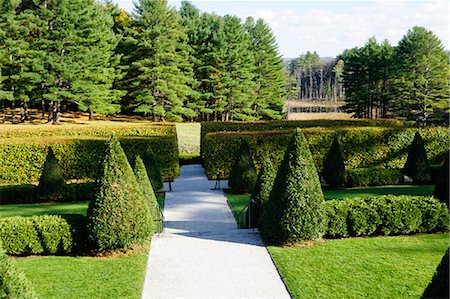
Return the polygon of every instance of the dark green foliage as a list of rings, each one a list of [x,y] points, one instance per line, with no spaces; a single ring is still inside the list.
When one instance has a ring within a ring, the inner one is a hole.
[[[263,160],[262,166],[257,179],[255,186],[251,195],[251,197],[255,202],[253,213],[252,217],[255,220],[251,222],[255,223],[259,227],[262,221],[264,208],[269,199],[270,195],[276,175],[276,171],[270,159],[267,158]]]
[[[438,231],[447,231],[449,228],[448,224],[449,216],[446,205],[430,197],[410,196],[399,196],[388,195],[363,198],[356,198],[341,200],[331,200],[326,202],[327,220],[328,223],[325,229],[325,236],[331,238],[336,238],[356,236],[393,235],[417,233],[430,233]]]
[[[147,174],[155,191],[163,188],[164,186],[159,166],[152,149],[149,147],[147,147],[147,150],[142,158],[147,172]]]
[[[48,200],[58,200],[64,196],[66,184],[58,161],[53,152],[52,147],[49,147],[47,155],[39,182],[37,190],[40,196]]]
[[[343,153],[340,146],[337,136],[333,141],[333,142],[325,160],[322,174],[325,181],[330,187],[341,187],[345,185],[347,178],[347,174],[345,168]]]
[[[366,127],[338,127],[336,128],[305,128],[303,131],[308,140],[312,154],[318,170],[322,171],[326,154],[334,138],[340,138],[342,150],[346,153],[344,162],[348,170],[356,168],[402,168],[406,161],[409,145],[418,129],[410,128],[402,129],[398,128]],[[275,130],[273,131],[245,131],[209,133],[205,140],[204,149],[205,169],[208,179],[227,178],[233,162],[233,158],[238,150],[242,140],[246,140],[250,145],[256,167],[260,168],[264,156],[268,155],[277,169],[280,163],[286,148],[292,135],[292,130]],[[432,163],[442,163],[450,140],[450,135],[447,127],[428,127],[419,130],[424,139],[427,152]],[[245,130],[245,125],[241,124],[241,129]]]
[[[269,200],[264,211],[264,216],[261,231],[264,237],[269,240],[279,243],[287,243],[315,239],[320,236],[320,232],[324,219],[324,199],[318,174],[306,139],[303,133],[298,128],[292,138],[276,176]]]
[[[400,169],[394,168],[358,168],[356,169],[352,169],[347,172],[348,182],[349,187],[373,186],[392,185],[399,184],[402,175]]]
[[[65,219],[57,215],[43,215],[45,216],[21,217],[11,217],[0,220],[0,239],[3,248],[8,254],[17,255],[42,254],[71,253],[77,247],[74,243],[74,235],[77,234],[73,226]]]
[[[38,298],[38,297],[31,283],[30,283],[22,272],[18,270],[16,265],[6,254],[4,250],[0,246],[0,298],[11,299],[34,299]]]
[[[446,252],[437,268],[435,273],[432,279],[422,295],[421,299],[422,298],[449,298],[449,259],[449,255],[450,247]]]
[[[118,139],[113,136],[107,144],[106,155],[102,165],[102,173],[98,185],[98,189],[95,200],[89,204],[88,215],[88,227],[90,239],[97,250],[106,250],[129,249],[133,244],[147,242],[151,236],[151,224],[152,224],[149,206],[135,177],[133,171],[121,146]]]
[[[447,204],[448,207],[450,207],[449,198],[449,165],[449,161],[450,151],[447,153],[445,161],[441,168],[435,187],[434,192],[434,197],[438,199]]]
[[[424,142],[419,132],[416,132],[414,139],[410,147],[408,154],[407,160],[404,166],[403,170],[404,174],[412,178],[414,183],[419,184],[425,184],[430,182],[431,178],[431,173],[426,150],[425,151]]]
[[[250,150],[249,144],[245,140],[240,146],[239,150],[235,158],[233,166],[231,170],[228,184],[232,192],[236,194],[245,193],[249,193],[253,191],[257,178],[257,173]]]
[[[149,206],[151,217],[152,222],[151,223],[151,229],[153,232],[156,231],[155,222],[158,218],[158,206],[155,194],[147,173],[144,163],[138,155],[136,158],[134,172],[136,179],[140,186],[147,204]]]

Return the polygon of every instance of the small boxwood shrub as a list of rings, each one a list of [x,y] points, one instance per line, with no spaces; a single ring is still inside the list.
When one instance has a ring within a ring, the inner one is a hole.
[[[262,221],[264,208],[267,203],[269,199],[271,190],[272,190],[274,181],[276,176],[276,172],[272,163],[270,159],[266,157],[264,160],[253,191],[250,198],[256,202],[252,207],[254,208],[252,212],[250,222],[252,225],[252,227],[260,227]]]
[[[10,217],[0,220],[0,240],[3,248],[8,254],[15,255],[44,254],[69,253],[74,249],[73,242],[73,236],[75,231],[68,221],[57,215],[43,215],[45,216],[22,217]]]
[[[6,254],[4,250],[0,246],[0,298],[11,299],[37,299],[38,297],[31,283],[27,279],[23,273],[17,269],[16,265]]]
[[[150,181],[152,186],[155,191],[163,188],[164,184],[159,167],[159,166],[152,149],[151,149],[148,145],[143,154],[143,156],[138,155],[143,162],[144,163],[148,178]],[[137,156],[136,156],[133,161],[133,157],[128,157],[128,160],[131,161],[136,162],[137,158]],[[132,164],[134,165],[134,169],[136,168],[136,164]]]
[[[437,268],[435,273],[432,279],[422,295],[422,299],[445,298],[449,298],[449,254],[450,248],[448,248],[440,263]]]
[[[325,181],[327,185],[334,188],[341,187],[345,185],[347,180],[347,175],[344,162],[344,158],[338,138],[336,137],[334,140],[326,157],[322,174]]]
[[[156,225],[155,221],[159,218],[158,205],[154,191],[148,176],[147,177],[147,172],[144,163],[140,157],[136,157],[134,172],[136,179],[140,186],[147,204],[149,208],[151,216],[151,231],[154,232],[156,231]]]
[[[403,168],[403,173],[407,175],[412,178],[414,183],[419,184],[425,184],[431,182],[431,172],[428,159],[423,140],[419,132],[416,132],[412,143],[409,150],[407,159],[405,164]]]
[[[326,202],[327,222],[325,236],[331,238],[335,238],[355,236],[392,235],[418,233],[430,233],[438,231],[448,231],[448,226],[449,216],[446,205],[431,197],[399,196],[388,195],[363,198],[356,198],[341,200],[331,200]]]
[[[60,167],[58,161],[55,156],[51,147],[49,147],[47,155],[39,182],[37,190],[38,195],[45,200],[54,201],[60,199],[64,196],[66,186],[64,178]]]
[[[253,191],[257,178],[257,173],[250,150],[249,144],[244,140],[241,145],[239,150],[236,155],[233,166],[231,170],[228,184],[230,188],[232,193],[238,194],[243,193],[249,193]]]
[[[359,168],[355,169],[352,169],[347,172],[348,178],[348,185],[351,187],[372,186],[395,185],[400,183],[402,175],[400,169],[384,168]]]

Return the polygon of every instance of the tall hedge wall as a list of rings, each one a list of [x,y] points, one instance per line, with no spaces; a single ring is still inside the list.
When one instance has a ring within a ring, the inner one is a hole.
[[[302,130],[307,137],[314,160],[319,171],[322,171],[324,158],[334,138],[338,137],[341,142],[346,169],[373,167],[402,168],[406,160],[408,149],[418,128],[368,127],[348,128],[338,127],[336,128],[306,128]],[[258,169],[264,156],[268,155],[277,168],[280,163],[293,131],[289,130],[278,130],[280,131],[238,132],[226,132],[210,133],[206,135],[204,147],[205,169],[209,179],[228,178],[234,156],[237,151],[242,140],[247,140],[250,145],[255,163]],[[426,150],[431,164],[437,164],[442,161],[450,141],[449,130],[445,127],[431,127],[420,130],[425,143]]]
[[[0,139],[0,184],[22,184],[37,181],[40,176],[47,152],[48,146],[52,147],[59,162],[65,179],[96,179],[105,151],[106,138],[102,137],[30,137],[28,138],[10,138]],[[129,159],[133,162],[137,154],[143,156],[146,146],[150,145],[154,152],[164,179],[174,178],[178,176],[179,171],[178,158],[178,147],[176,135],[165,135],[161,136],[133,137],[121,137],[120,141]]]
[[[373,120],[352,119],[348,120],[291,120],[267,121],[245,122],[234,121],[230,122],[203,122],[201,125],[201,155],[204,159],[203,151],[206,135],[213,132],[222,132],[229,131],[227,132],[240,131],[262,131],[281,130],[299,128],[306,128],[319,127],[323,128],[352,127],[403,127],[403,123],[397,120]]]

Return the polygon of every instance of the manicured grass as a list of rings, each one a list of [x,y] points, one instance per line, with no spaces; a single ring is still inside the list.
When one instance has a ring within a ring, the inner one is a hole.
[[[198,156],[200,151],[200,131],[201,127],[200,123],[177,123],[176,125],[180,156],[187,156],[191,157],[194,156]]]
[[[238,220],[238,215],[247,204],[249,202],[250,198],[250,194],[233,194],[228,191],[225,191],[228,201],[229,204],[234,216],[240,227],[244,227],[245,215],[242,214]]]
[[[432,234],[424,235],[366,238],[354,238],[338,240],[328,240],[315,245],[297,248],[267,247],[293,298],[419,298],[431,279],[436,268],[449,245],[449,234]]]
[[[58,256],[38,256],[19,258],[15,258],[18,265],[25,273],[28,279],[32,282],[41,298],[72,298],[76,299],[81,298],[102,298],[106,299],[115,298],[140,298],[144,281],[147,259],[147,248],[138,253],[131,254],[127,256],[109,257],[80,257]]]
[[[325,199],[339,199],[357,197],[371,196],[376,195],[410,195],[429,196],[433,194],[434,189],[434,185],[417,186],[411,185],[399,185],[397,186],[391,186],[369,187],[354,188],[350,189],[332,190],[324,190]]]

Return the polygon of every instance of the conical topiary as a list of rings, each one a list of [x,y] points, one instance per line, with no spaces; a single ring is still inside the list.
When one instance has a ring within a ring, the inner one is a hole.
[[[129,249],[133,244],[147,241],[151,235],[151,218],[149,206],[135,177],[133,171],[119,142],[116,137],[112,137],[107,145],[106,154],[103,162],[95,200],[90,203],[88,211],[88,228],[90,239],[97,250],[104,250]]]
[[[142,158],[144,164],[147,172],[148,178],[149,178],[154,190],[158,190],[163,188],[164,187],[164,183],[161,174],[159,166],[154,153],[150,146],[148,146],[144,155]]]
[[[301,131],[297,129],[287,149],[275,179],[273,188],[270,194],[269,201],[265,206],[263,222],[261,227],[261,231],[266,240],[282,244],[314,239],[318,238],[323,225],[324,211],[324,199],[317,170],[312,157],[307,140]]]
[[[243,141],[237,154],[235,157],[234,163],[229,176],[229,180],[228,184],[230,188],[232,193],[238,194],[243,193],[248,193],[252,192],[256,182],[257,178],[257,173],[252,157],[250,150],[250,147],[247,141]]]
[[[433,277],[431,281],[427,287],[422,295],[422,298],[449,298],[449,249],[447,249],[446,253],[439,264]]]
[[[263,161],[262,166],[260,171],[251,197],[255,202],[254,209],[252,215],[253,219],[252,222],[253,226],[260,227],[263,215],[264,207],[268,201],[270,196],[270,193],[272,189],[276,174],[275,169],[270,159],[271,158],[266,157]]]
[[[9,258],[0,246],[0,298],[13,298],[34,299],[38,297],[32,285],[27,279],[24,274],[17,269],[15,263]]]
[[[421,184],[429,183],[431,179],[431,171],[430,169],[426,151],[424,146],[424,142],[421,137],[419,132],[416,132],[414,139],[410,147],[408,154],[407,160],[405,164],[403,169],[403,173],[408,176],[412,179],[414,183]]]
[[[449,161],[450,151],[448,151],[446,155],[446,158],[444,163],[441,169],[438,177],[437,180],[434,191],[434,197],[447,204],[447,208],[448,206],[450,209],[449,196]]]
[[[333,142],[326,157],[324,164],[323,173],[323,177],[326,183],[331,187],[337,188],[345,185],[347,178],[345,167],[343,154],[337,136]]]
[[[37,190],[40,197],[49,200],[57,200],[63,197],[66,190],[66,186],[64,178],[60,167],[57,159],[51,147],[49,147],[45,162],[44,163],[43,170],[40,178],[39,183]]]
[[[140,156],[136,157],[134,172],[136,179],[140,186],[147,203],[150,209],[151,216],[152,222],[152,226],[151,228],[153,232],[156,231],[156,227],[155,222],[158,218],[158,205],[154,191],[149,179],[147,173],[145,166]]]

